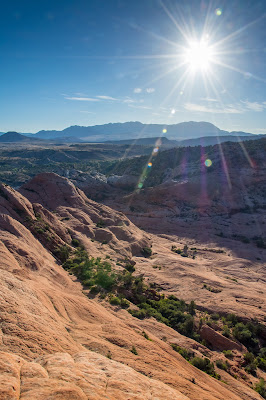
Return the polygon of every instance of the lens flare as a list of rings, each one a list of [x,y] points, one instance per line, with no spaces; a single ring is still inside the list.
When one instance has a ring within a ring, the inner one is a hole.
[[[203,40],[197,41],[193,41],[189,42],[188,46],[189,46],[185,53],[184,57],[185,59],[185,63],[189,65],[190,69],[194,71],[199,70],[207,71],[209,68],[213,57],[213,53],[211,48],[208,44],[207,40],[201,39]]]
[[[151,166],[152,168],[152,163],[150,161],[148,164],[149,169]]]
[[[167,133],[167,129],[164,128],[162,131],[162,133]]]
[[[215,11],[215,13],[217,16],[221,16],[222,14],[222,9],[221,8],[217,8]]]
[[[212,165],[212,161],[210,159],[206,159],[205,161],[205,165],[206,167],[210,167]]]

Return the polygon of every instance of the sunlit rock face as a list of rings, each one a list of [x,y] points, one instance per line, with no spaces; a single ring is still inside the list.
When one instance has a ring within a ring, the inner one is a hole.
[[[50,399],[57,400],[61,399],[68,400],[87,400],[88,398],[96,400],[137,399],[141,400],[144,399],[156,398],[159,400],[169,400],[173,399],[182,400],[190,399],[176,390],[156,380],[144,376],[128,367],[104,357],[99,354],[87,351],[83,351],[72,355],[65,353],[57,353],[39,357],[33,361],[27,361],[23,358],[10,353],[0,352],[1,364],[0,394],[3,398],[11,400],[19,399],[26,400],[38,399],[43,400]]]
[[[110,257],[114,268],[121,268],[116,261],[129,257],[135,264],[137,274],[144,274],[148,282],[156,280],[164,287],[174,285],[170,288],[175,294],[178,287],[183,291],[180,297],[195,295],[202,283],[201,278],[208,279],[206,259],[202,259],[198,250],[198,259],[176,260],[177,255],[171,251],[172,240],[146,233],[138,228],[121,213],[90,200],[68,180],[53,174],[45,174],[35,178],[18,192],[6,186],[0,188],[0,268],[1,272],[0,289],[0,398],[29,400],[34,399],[112,399],[192,399],[223,400],[227,398],[234,400],[258,400],[259,396],[241,380],[236,381],[228,375],[229,384],[225,385],[194,367],[172,349],[170,343],[176,343],[193,348],[197,355],[213,357],[211,351],[201,344],[183,336],[166,325],[153,319],[139,320],[123,309],[109,305],[108,301],[90,295],[75,278],[64,270],[59,260],[54,257],[52,244],[72,246],[72,238],[77,238],[94,257]],[[234,285],[234,293],[239,295],[237,284],[230,283],[224,288],[227,310],[234,306],[230,292],[230,284]],[[223,254],[210,253],[213,258],[209,262],[219,267],[224,263]],[[141,257],[141,248],[152,245],[153,255],[149,258]],[[213,302],[209,291],[204,290],[202,297],[204,303]],[[250,291],[244,294],[249,307]],[[154,265],[162,265],[161,269],[153,269]],[[138,355],[132,352],[133,345],[137,350]],[[149,340],[143,335],[143,330],[148,334]],[[221,282],[221,269],[217,275]],[[215,283],[216,276],[212,272],[212,278]],[[254,276],[251,270],[248,277]],[[103,246],[102,240],[108,241]]]
[[[65,222],[69,229],[75,230],[80,238],[89,249],[92,246],[91,239],[100,242],[105,242],[114,251],[120,251],[121,255],[129,256],[140,253],[141,249],[149,244],[149,240],[146,234],[134,226],[123,214],[116,212],[105,206],[88,199],[86,195],[71,182],[67,179],[55,174],[40,174],[22,187],[20,191],[33,202],[39,203],[51,211],[56,212]]]

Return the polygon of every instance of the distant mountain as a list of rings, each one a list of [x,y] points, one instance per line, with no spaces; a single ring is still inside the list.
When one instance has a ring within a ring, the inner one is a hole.
[[[132,139],[118,140],[114,140],[103,142],[106,144],[130,145],[139,145],[150,146],[150,145],[154,146],[157,144],[163,145],[165,146],[169,146],[174,147],[172,146],[177,146],[179,142],[175,140],[169,140],[168,138],[164,137],[153,137],[149,138],[143,137],[145,138]]]
[[[113,123],[85,127],[83,126],[71,126],[61,131],[52,130],[48,131],[43,130],[31,136],[32,137],[47,139],[59,139],[65,137],[72,137],[77,139],[81,139],[86,142],[101,142],[111,140],[124,140],[150,137],[160,137],[162,134],[167,136],[168,139],[179,140],[183,140],[203,137],[224,136],[228,135],[237,136],[254,136],[250,133],[240,132],[233,132],[231,133],[220,129],[214,125],[208,122],[192,122],[184,122],[177,124],[170,125],[156,124],[143,124],[139,122]]]
[[[230,132],[230,135],[222,136],[207,137],[203,137],[178,141],[176,146],[180,146],[184,147],[189,146],[198,146],[200,145],[204,147],[221,143],[228,142],[239,142],[250,140],[257,140],[262,138],[266,136],[266,135],[252,135],[251,137],[251,134],[245,136],[243,135],[233,136]],[[244,134],[244,132],[241,133]]]
[[[128,145],[132,145],[139,146],[137,145],[148,146],[154,146],[159,144],[165,148],[181,147],[192,146],[198,146],[200,145],[204,147],[206,146],[215,145],[219,143],[230,142],[234,142],[250,140],[256,140],[260,139],[265,136],[265,135],[241,136],[226,135],[226,136],[201,137],[199,138],[183,140],[170,140],[165,137],[142,138],[138,139],[133,139],[112,141],[108,141],[104,142],[105,144]]]
[[[0,136],[0,142],[3,143],[14,143],[21,142],[41,142],[41,140],[37,138],[33,137],[28,137],[23,135],[16,132],[7,132]]]

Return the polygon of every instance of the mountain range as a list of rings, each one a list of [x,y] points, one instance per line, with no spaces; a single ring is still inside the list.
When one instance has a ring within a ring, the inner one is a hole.
[[[79,140],[93,142],[101,142],[111,140],[122,140],[161,136],[167,136],[168,139],[177,140],[181,140],[192,139],[201,137],[234,136],[253,136],[253,134],[244,132],[230,132],[223,130],[208,122],[197,122],[191,121],[171,125],[163,124],[144,124],[140,122],[113,123],[91,126],[71,126],[66,128],[61,131],[53,130],[41,130],[35,134],[25,133],[23,134],[26,136],[42,139],[71,139],[74,141]]]

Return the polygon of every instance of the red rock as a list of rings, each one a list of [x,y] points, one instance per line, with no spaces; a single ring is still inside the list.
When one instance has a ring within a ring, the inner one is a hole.
[[[203,325],[200,331],[200,334],[201,338],[205,340],[212,345],[214,349],[217,349],[222,351],[225,350],[236,350],[240,352],[247,352],[247,351],[246,347],[239,343],[237,343],[224,336],[210,327],[206,325]]]

